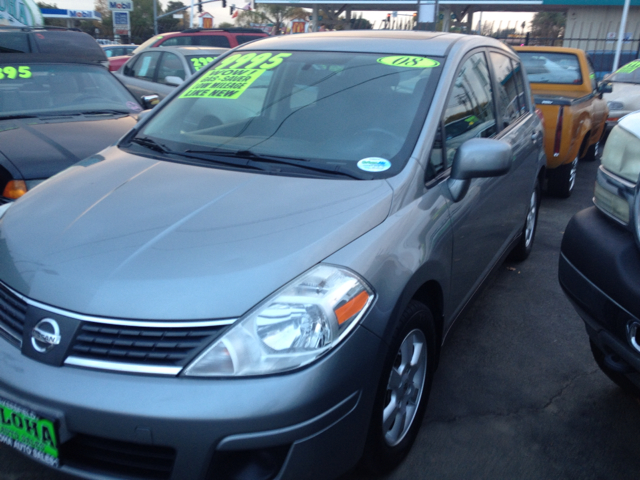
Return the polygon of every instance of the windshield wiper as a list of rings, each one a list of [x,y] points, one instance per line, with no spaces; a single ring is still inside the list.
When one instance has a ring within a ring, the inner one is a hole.
[[[127,110],[105,109],[103,110],[81,111],[77,112],[78,114],[87,115],[115,115],[122,114],[127,115],[131,113],[131,112]]]
[[[137,144],[158,152],[167,154],[172,152],[167,148],[149,137],[135,137],[129,141],[131,143],[135,143]]]
[[[362,180],[362,177],[341,170],[339,165],[329,167],[317,162],[313,162],[304,158],[276,156],[260,154],[255,153],[249,150],[230,151],[228,150],[211,150],[207,151],[195,150],[187,150],[186,152],[197,154],[202,154],[227,157],[235,158],[239,158],[266,163],[294,166],[299,168],[333,175],[344,176],[354,179]]]

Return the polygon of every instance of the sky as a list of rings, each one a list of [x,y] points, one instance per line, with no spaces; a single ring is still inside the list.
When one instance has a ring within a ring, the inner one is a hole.
[[[502,28],[506,28],[509,22],[513,28],[516,24],[520,25],[523,20],[530,21],[533,14],[518,12],[484,12],[482,15],[482,22],[495,22],[495,27],[497,30],[499,22],[502,22]],[[212,14],[215,18],[215,25],[225,22],[234,23],[229,14],[229,5],[234,5],[241,7],[246,4],[246,0],[227,0],[227,7],[223,8],[220,2],[214,2],[203,5],[203,10]],[[89,10],[94,10],[94,0],[47,0],[51,3],[55,3],[60,8],[66,9]],[[364,18],[377,25],[382,20],[386,18],[386,15],[392,10],[386,10],[377,12],[362,12]],[[477,23],[480,15],[476,12],[474,15],[474,28],[477,28]],[[352,14],[352,18],[359,16],[360,12],[354,11]],[[189,5],[189,0],[182,0],[185,4]],[[167,1],[161,1],[162,5],[166,5]]]

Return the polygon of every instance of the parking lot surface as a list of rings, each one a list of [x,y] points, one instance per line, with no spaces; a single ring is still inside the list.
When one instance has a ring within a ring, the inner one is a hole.
[[[478,478],[561,479],[635,479],[640,471],[640,445],[639,441],[640,402],[624,393],[601,373],[592,357],[583,323],[562,293],[557,280],[558,254],[564,228],[574,213],[590,205],[597,166],[596,162],[579,164],[576,189],[568,200],[543,197],[534,248],[529,260],[521,264],[502,264],[482,293],[450,333],[442,354],[423,425],[411,453],[398,469],[384,477],[388,480],[411,479],[474,479]],[[69,477],[47,469],[0,444],[0,480],[63,480]],[[345,476],[340,480],[366,480],[371,476],[356,472]]]

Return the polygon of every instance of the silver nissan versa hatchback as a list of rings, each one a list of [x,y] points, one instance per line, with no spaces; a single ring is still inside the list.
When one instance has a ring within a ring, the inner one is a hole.
[[[441,346],[453,323],[490,272],[509,254],[521,260],[529,256],[534,238],[545,160],[542,148],[542,130],[520,62],[512,50],[491,38],[420,32],[366,31],[272,37],[231,50],[177,89],[117,144],[51,178],[2,210],[0,232],[0,440],[46,465],[86,478],[169,479],[331,479],[359,462],[376,473],[395,467],[410,449],[424,414]]]

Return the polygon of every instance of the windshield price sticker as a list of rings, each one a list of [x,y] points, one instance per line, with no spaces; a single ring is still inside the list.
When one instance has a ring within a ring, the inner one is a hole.
[[[205,66],[213,61],[215,57],[200,57],[198,58],[192,58],[190,59],[192,63],[195,70],[198,71]]]
[[[22,78],[24,79],[32,77],[32,73],[29,66],[20,66],[16,67],[10,66],[1,67],[0,65],[0,80]]]
[[[258,78],[263,74],[265,70],[236,69],[232,70],[212,70],[208,72],[182,94],[179,98],[217,98],[236,99]]]
[[[53,467],[60,467],[58,445],[54,423],[37,415],[31,411],[0,397],[0,442],[5,444],[25,454],[41,461]]]
[[[213,69],[207,72],[186,90],[179,98],[208,98],[237,99],[266,71],[274,68],[281,64],[284,59],[292,55],[291,53],[282,53],[274,55],[268,52],[260,53],[234,54],[224,59]]]
[[[640,61],[634,61],[624,66],[616,71],[615,73],[631,73],[640,68]]]
[[[434,60],[424,57],[403,55],[405,56],[389,56],[376,59],[379,63],[390,66],[414,68],[433,68],[438,66],[441,64]]]

